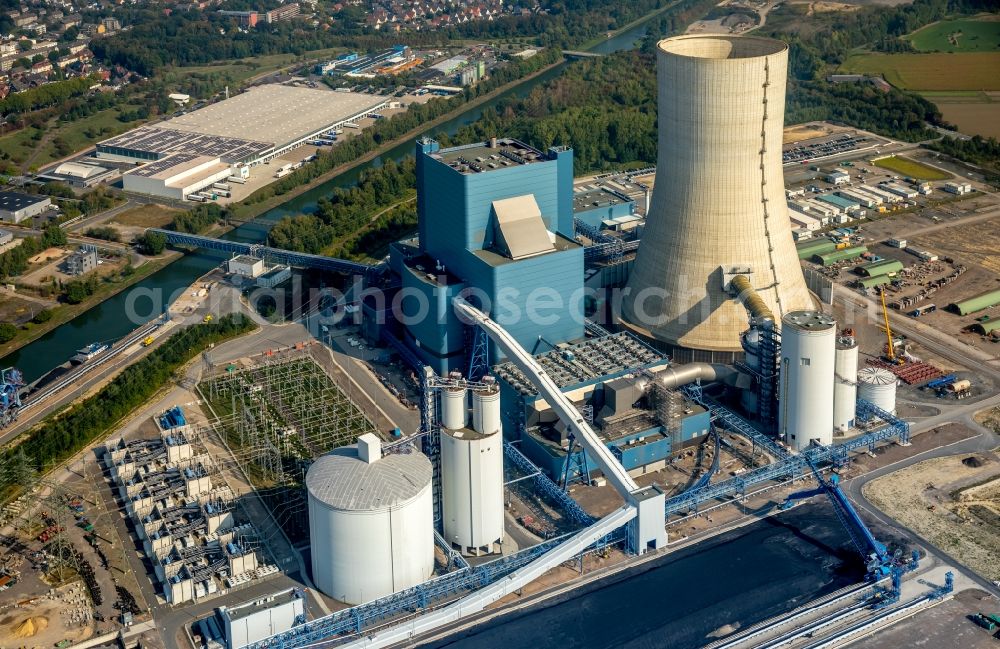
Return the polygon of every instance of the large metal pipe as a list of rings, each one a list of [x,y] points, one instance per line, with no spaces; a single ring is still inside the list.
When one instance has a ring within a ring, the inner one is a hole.
[[[744,275],[737,275],[730,282],[733,288],[737,293],[737,297],[746,309],[752,319],[765,319],[774,321],[774,317],[773,313],[751,284],[749,278]]]
[[[706,382],[723,381],[735,375],[738,371],[730,366],[722,364],[698,363],[689,363],[684,365],[670,366],[656,373],[655,379],[664,388],[672,389],[698,381]]]

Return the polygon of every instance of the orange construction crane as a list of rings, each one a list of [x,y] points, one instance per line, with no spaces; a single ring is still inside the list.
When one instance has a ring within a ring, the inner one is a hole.
[[[901,360],[896,358],[893,340],[885,297],[885,290],[883,286],[880,289],[880,296],[885,330],[887,338],[886,351],[885,357],[890,362],[894,364],[901,364]]]

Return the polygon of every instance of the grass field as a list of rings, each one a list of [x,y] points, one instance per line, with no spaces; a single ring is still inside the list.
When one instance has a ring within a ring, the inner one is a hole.
[[[209,65],[169,68],[162,73],[164,80],[168,82],[187,75],[228,73],[236,83],[241,84],[252,77],[276,71],[292,64],[306,60],[319,60],[343,53],[343,48],[330,48],[321,50],[310,51],[300,56],[292,54],[280,54],[268,55],[247,59],[221,62]]]
[[[943,21],[929,25],[911,34],[906,37],[919,52],[990,52],[1000,50],[1000,21],[987,17],[979,19],[962,19]]]
[[[63,140],[71,151],[76,152],[91,146],[96,140],[104,139],[123,132],[134,126],[136,123],[124,123],[118,120],[119,109],[111,108],[78,120],[64,123],[52,122],[46,129],[44,138],[38,142],[31,138],[37,129],[30,127],[0,138],[0,151],[9,154],[12,161],[18,164],[26,160],[35,148],[40,148],[32,161],[33,166],[40,168],[65,156],[58,153],[54,140],[57,136]]]
[[[872,161],[875,166],[896,172],[903,175],[917,179],[930,181],[935,180],[944,180],[952,177],[951,175],[915,161],[908,158],[896,156],[891,156]]]
[[[850,72],[881,76],[892,85],[902,89],[921,91],[967,91],[1000,90],[1000,52],[969,52],[964,53],[904,54],[874,54],[868,53],[851,55],[840,68],[840,72]]]
[[[142,227],[163,227],[170,223],[173,218],[180,210],[170,208],[159,204],[151,203],[127,210],[117,215],[111,222],[123,225]]]

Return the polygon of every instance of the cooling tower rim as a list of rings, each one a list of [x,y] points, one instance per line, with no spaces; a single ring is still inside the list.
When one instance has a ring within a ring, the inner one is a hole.
[[[789,45],[781,40],[757,36],[740,36],[721,34],[700,34],[671,37],[658,41],[657,49],[660,54],[679,58],[721,63],[765,58],[781,54],[789,50]],[[695,48],[710,42],[730,44],[731,49],[722,56],[695,52]]]

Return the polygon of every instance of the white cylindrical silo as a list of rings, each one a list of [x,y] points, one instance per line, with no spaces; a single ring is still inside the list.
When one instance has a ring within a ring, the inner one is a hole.
[[[891,414],[895,414],[895,405],[897,378],[892,372],[884,368],[876,367],[865,367],[858,372],[857,377],[858,387],[857,398],[870,402]]]
[[[447,387],[441,390],[441,411],[440,420],[443,427],[451,429],[460,429],[466,426],[467,421],[466,394],[466,389],[463,387]]]
[[[441,436],[441,475],[444,538],[465,553],[476,554],[496,552],[504,537],[504,501],[502,436],[498,430],[492,433],[482,433],[469,429],[455,430],[443,429]]]
[[[499,388],[492,376],[483,377],[483,381],[488,387],[484,389],[478,389],[473,392],[473,428],[478,432],[484,434],[491,434],[500,430],[501,424],[500,401]]]
[[[794,245],[784,192],[782,145],[788,54],[787,43],[761,37],[710,34],[677,36],[657,42],[658,79],[658,166],[642,240],[627,285],[630,291],[621,304],[623,322],[642,336],[674,349],[675,360],[726,360],[740,354],[740,337],[747,320],[744,308],[730,293],[726,273],[738,267],[775,316],[813,307]]]
[[[375,452],[365,462],[356,445],[337,449],[315,461],[306,475],[311,545],[312,578],[317,587],[330,597],[349,604],[361,604],[422,583],[431,576],[434,568],[433,508],[431,487],[432,467],[427,457],[418,452],[380,456]]]
[[[837,338],[835,354],[835,377],[833,401],[834,415],[833,422],[834,430],[838,432],[845,432],[854,426],[857,395],[857,388],[858,348],[856,340],[853,336],[843,335]]]
[[[813,440],[825,445],[832,444],[836,322],[832,317],[816,311],[794,311],[782,317],[781,364],[779,375],[779,430],[788,445],[795,450],[805,449]]]

